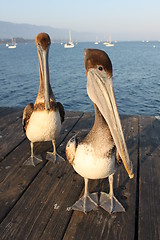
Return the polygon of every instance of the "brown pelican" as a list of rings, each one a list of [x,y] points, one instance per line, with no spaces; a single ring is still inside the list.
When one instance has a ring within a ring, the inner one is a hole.
[[[79,140],[77,135],[72,137],[67,144],[66,149],[66,155],[68,160],[72,165],[76,172],[84,178],[85,184],[85,189],[84,196],[77,201],[70,209],[81,211],[85,213],[90,211],[98,206],[98,203],[103,208],[110,213],[115,212],[120,212],[125,210],[119,201],[115,197],[113,191],[113,176],[116,171],[118,164],[122,159],[124,165],[128,173],[130,178],[134,177],[132,164],[129,157],[124,137],[116,103],[112,83],[112,65],[108,56],[104,51],[92,49],[85,50],[84,60],[87,79],[87,91],[89,96],[93,103],[95,111],[95,121],[91,130],[83,140]],[[88,190],[88,179],[101,179],[109,177],[110,193],[101,192],[99,202],[98,199],[98,193],[94,193],[90,194]]]
[[[31,165],[35,166],[43,160],[40,156],[35,156],[33,150],[33,145],[35,142],[48,141],[52,141],[53,147],[53,153],[48,152],[45,159],[56,162],[63,160],[56,152],[55,144],[55,140],[59,134],[61,129],[61,125],[64,120],[64,109],[62,104],[56,101],[55,97],[52,90],[50,83],[49,72],[49,66],[48,62],[49,48],[51,43],[49,35],[45,33],[41,33],[37,35],[35,40],[35,44],[37,48],[39,62],[40,76],[40,85],[39,89],[35,103],[31,103],[26,106],[23,113],[23,117],[22,124],[27,137],[30,141],[31,150],[31,154],[30,158],[25,161],[24,165]]]

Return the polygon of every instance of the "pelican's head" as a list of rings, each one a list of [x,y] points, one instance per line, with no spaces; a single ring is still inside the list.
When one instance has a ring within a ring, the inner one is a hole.
[[[132,162],[130,161],[125,141],[120,120],[115,98],[114,93],[112,82],[112,65],[110,60],[108,56],[104,51],[95,49],[85,49],[84,60],[87,79],[87,91],[89,96],[92,101],[98,108],[105,120],[108,125],[119,154],[128,173],[130,178],[133,178],[134,174],[133,173],[133,169]]]
[[[44,89],[44,97],[45,109],[48,110],[50,109],[50,85],[49,72],[49,68],[48,59],[49,49],[51,42],[49,35],[45,33],[39,33],[36,38],[35,41],[35,46],[36,44],[39,60],[40,74],[41,82],[42,80],[42,85]]]
[[[47,50],[49,47],[51,43],[51,41],[49,35],[46,33],[39,33],[36,38],[35,41],[35,45],[38,46],[38,45],[42,47],[41,48],[44,50]]]

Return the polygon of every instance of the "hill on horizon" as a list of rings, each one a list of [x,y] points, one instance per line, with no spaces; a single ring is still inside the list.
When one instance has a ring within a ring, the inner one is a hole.
[[[63,29],[55,28],[48,26],[40,26],[29,24],[20,24],[2,21],[0,21],[0,39],[15,38],[34,39],[38,33],[43,32],[47,32],[50,36],[53,41],[55,40],[55,41],[59,40],[60,41],[68,41],[69,37],[69,30],[67,29]],[[71,32],[72,36],[72,40],[75,41],[95,41],[96,35],[96,33],[79,32],[73,31]]]

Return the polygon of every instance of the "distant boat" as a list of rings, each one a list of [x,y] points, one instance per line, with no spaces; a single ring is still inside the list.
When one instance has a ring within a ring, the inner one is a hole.
[[[96,36],[96,42],[95,40],[94,44],[97,45],[99,44],[99,40],[98,42],[97,38]]]
[[[104,42],[103,44],[108,47],[110,47],[114,46],[114,44],[110,42]]]
[[[109,38],[109,41],[104,42],[103,44],[108,47],[113,47],[114,45],[111,41],[111,35]]]
[[[6,43],[6,46],[10,49],[16,48],[16,43],[14,39],[12,39],[12,45],[9,45],[8,43],[8,47]]]
[[[11,49],[16,48],[16,45],[9,45],[8,48]]]
[[[64,48],[74,48],[74,43],[72,42],[71,35],[71,31],[69,31],[69,42],[64,44]]]

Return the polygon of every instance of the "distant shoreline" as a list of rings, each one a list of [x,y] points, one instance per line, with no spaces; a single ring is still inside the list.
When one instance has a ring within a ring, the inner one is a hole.
[[[0,44],[8,44],[6,43],[11,44],[13,40],[14,39],[14,41],[17,43],[33,43],[34,41],[34,39],[30,39],[18,38],[15,37],[15,38],[9,39],[11,38],[0,39]]]
[[[0,38],[0,45],[5,44],[12,44],[13,40],[18,44],[20,43],[24,44],[23,43],[25,44],[26,43],[34,43],[35,39],[26,39],[22,37],[15,37],[11,38]],[[129,43],[129,42],[133,43],[131,42],[140,42],[145,43],[160,42],[160,40],[156,40],[146,41],[142,40],[144,41],[138,40],[122,40],[124,41],[120,40],[122,41],[116,41],[116,43],[120,42],[119,43],[125,42]],[[67,41],[63,40],[57,39],[52,39],[51,42],[54,43],[64,43]],[[95,42],[93,41],[79,41],[79,43],[84,43],[89,42],[87,43]],[[103,41],[99,41],[99,43],[103,43]]]

